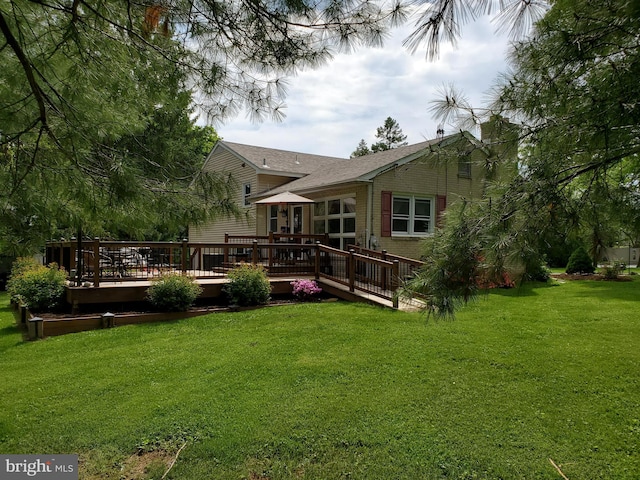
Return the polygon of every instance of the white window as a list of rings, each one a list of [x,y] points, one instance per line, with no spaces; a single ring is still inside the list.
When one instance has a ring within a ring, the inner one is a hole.
[[[313,213],[313,234],[328,234],[330,246],[345,249],[350,245],[355,243],[356,225],[356,199],[354,195],[340,198],[320,201],[315,203]]]
[[[433,229],[432,223],[434,202],[429,198],[420,198],[412,196],[394,196],[392,210],[392,235],[408,235],[423,236],[432,233]]]
[[[244,206],[247,207],[251,205],[249,198],[251,194],[251,185],[250,183],[247,183],[243,184],[243,194]]]

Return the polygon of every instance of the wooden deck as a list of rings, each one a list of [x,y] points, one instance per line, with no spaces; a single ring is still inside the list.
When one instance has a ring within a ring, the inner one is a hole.
[[[162,313],[128,313],[126,307],[144,302],[147,290],[151,283],[150,281],[109,283],[99,287],[67,287],[67,299],[74,308],[74,317],[54,316],[50,318],[32,317],[25,306],[16,307],[16,320],[25,330],[26,337],[32,339],[124,325],[166,321],[173,321],[220,311],[229,311],[227,306],[205,306],[184,312]],[[419,302],[394,301],[358,288],[353,289],[348,285],[325,278],[315,280],[325,293],[332,297],[352,302],[362,302],[383,307],[411,311],[421,310],[422,306]],[[213,279],[196,280],[203,288],[203,297],[213,299],[223,296],[222,288],[227,281],[225,277]],[[270,278],[273,295],[291,294],[292,290],[291,282],[298,278]],[[386,292],[385,297],[393,293]],[[119,312],[113,315],[112,311]],[[89,311],[80,312],[85,309]]]
[[[47,245],[47,262],[56,261],[68,271],[77,285],[68,287],[66,295],[67,302],[78,312],[84,305],[142,302],[153,279],[168,273],[179,273],[193,277],[203,288],[202,299],[214,299],[222,297],[227,272],[244,263],[261,264],[271,280],[274,295],[291,293],[291,280],[303,278],[314,278],[335,296],[353,301],[365,301],[394,308],[402,308],[393,294],[404,279],[409,278],[422,262],[408,258],[354,246],[348,251],[332,248],[302,236],[285,242],[272,239],[254,238],[250,243],[243,237],[244,243],[229,243],[217,244],[181,242],[102,242],[97,239],[82,245],[71,243],[52,243]]]
[[[66,300],[68,304],[77,309],[84,305],[129,303],[134,302],[142,302],[146,300],[146,294],[153,281],[149,280],[126,280],[119,282],[102,282],[99,287],[82,287],[68,286],[66,292]],[[199,298],[204,299],[215,299],[223,296],[222,288],[228,280],[226,276],[222,275],[212,278],[198,278],[194,280],[204,289]],[[270,279],[273,294],[290,294],[292,289],[290,283],[294,278],[275,277]]]
[[[67,287],[66,296],[66,301],[76,311],[82,310],[83,305],[102,305],[136,303],[145,302],[147,289],[153,282],[142,279],[141,281],[127,281],[111,283],[104,283],[97,287]],[[368,303],[389,308],[397,308],[403,310],[415,310],[421,306],[418,304],[399,301],[397,307],[388,297],[392,296],[393,292],[387,291],[384,296],[365,291],[361,288],[354,288],[352,292],[348,285],[325,278],[320,278],[316,281],[326,294],[348,301]],[[196,279],[196,282],[204,289],[199,298],[212,300],[224,297],[222,287],[228,281],[226,277],[222,276],[216,278]],[[273,295],[290,295],[292,291],[291,282],[301,278],[315,279],[313,276],[303,277],[298,276],[290,278],[280,277],[269,277]]]

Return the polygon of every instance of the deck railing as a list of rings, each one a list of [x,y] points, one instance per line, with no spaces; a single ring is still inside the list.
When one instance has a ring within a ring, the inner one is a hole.
[[[424,262],[406,257],[401,256],[389,253],[385,250],[380,251],[368,249],[357,246],[352,246],[352,247],[356,253],[369,257],[377,258],[383,260],[392,262],[397,260],[399,265],[399,270],[398,275],[400,279],[407,279],[413,276],[415,270],[422,266]]]
[[[150,280],[167,273],[179,272],[199,278],[224,277],[228,271],[242,263],[262,264],[270,276],[313,276],[317,279],[323,277],[347,286],[350,291],[360,290],[394,301],[394,293],[402,279],[407,278],[422,262],[381,252],[357,248],[348,251],[332,248],[320,243],[315,235],[271,235],[266,237],[251,237],[225,236],[226,243],[178,242],[130,242],[94,240],[81,242],[73,241],[48,242],[46,248],[46,263],[56,262],[67,270],[71,279],[78,285],[88,282],[97,287],[102,282]]]
[[[316,263],[317,269],[316,278],[324,277],[347,286],[351,292],[357,290],[366,292],[393,301],[393,305],[397,309],[397,299],[394,294],[399,285],[400,262],[396,259],[390,261],[361,254],[352,249],[348,252],[341,250],[319,245],[316,252],[317,258]]]
[[[285,243],[314,244],[318,242],[327,245],[329,242],[329,238],[328,234],[293,234],[268,232],[270,234],[261,236],[241,235],[232,235],[225,233],[225,243],[250,243],[256,240],[260,243]]]

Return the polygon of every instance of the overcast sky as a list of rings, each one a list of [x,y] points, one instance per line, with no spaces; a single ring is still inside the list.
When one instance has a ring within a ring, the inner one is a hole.
[[[398,122],[410,145],[436,137],[437,123],[429,109],[429,102],[435,99],[444,85],[453,84],[464,92],[474,106],[482,104],[497,74],[506,70],[507,36],[495,34],[495,26],[486,16],[463,27],[464,35],[455,48],[442,44],[439,60],[429,62],[425,58],[423,49],[411,55],[401,44],[411,30],[411,24],[397,30],[382,48],[361,49],[351,54],[339,54],[329,63],[320,69],[304,71],[289,80],[284,122],[275,123],[270,120],[257,124],[242,115],[215,128],[224,140],[266,147],[347,158],[363,138],[370,145],[375,142],[375,131],[389,115]],[[453,127],[444,125],[446,133],[454,132]]]

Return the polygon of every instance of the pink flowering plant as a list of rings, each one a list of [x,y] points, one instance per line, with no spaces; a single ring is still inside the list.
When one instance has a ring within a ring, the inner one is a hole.
[[[312,300],[314,297],[322,292],[322,290],[317,284],[314,280],[303,279],[299,279],[291,282],[293,295],[300,300],[306,301],[307,300]]]

